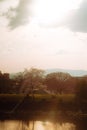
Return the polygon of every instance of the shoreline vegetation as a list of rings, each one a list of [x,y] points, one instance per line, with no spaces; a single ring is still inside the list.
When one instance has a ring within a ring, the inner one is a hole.
[[[46,75],[43,70],[41,70],[36,68],[32,68],[28,70],[26,68],[26,70],[15,75],[11,78],[9,77],[9,73],[4,73],[0,72],[0,117],[2,118],[7,116],[9,119],[9,116],[19,117],[26,117],[30,115],[33,116],[33,115],[37,115],[37,113],[42,115],[48,115],[49,117],[49,113],[55,113],[55,114],[51,116],[57,115],[59,117],[63,116],[71,118],[84,119],[86,118],[87,120],[87,76],[79,77],[73,77],[68,73],[58,72],[54,72]]]
[[[64,94],[55,96],[51,95],[42,95],[38,94],[34,95],[34,98],[30,95],[25,96],[24,94],[1,94],[0,97],[0,119],[5,119],[3,118],[12,119],[12,118],[19,119],[26,119],[32,117],[37,117],[38,119],[38,115],[40,117],[46,117],[55,118],[53,117],[61,118],[61,117],[72,120],[78,120],[87,119],[87,105],[85,102],[82,106],[82,103],[80,104],[77,103],[74,94]]]

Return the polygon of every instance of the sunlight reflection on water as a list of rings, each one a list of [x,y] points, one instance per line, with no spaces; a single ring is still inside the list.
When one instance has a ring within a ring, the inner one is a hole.
[[[60,123],[56,122],[42,121],[1,121],[0,124],[0,130],[76,130],[75,125],[72,123]]]

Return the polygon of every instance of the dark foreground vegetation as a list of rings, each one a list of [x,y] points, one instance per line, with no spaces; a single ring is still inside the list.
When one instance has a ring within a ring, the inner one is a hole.
[[[29,69],[31,70],[26,70],[23,72],[22,72],[12,75],[5,73],[4,74],[0,72],[0,113],[2,116],[5,115],[18,115],[18,113],[22,113],[22,115],[26,115],[28,113],[43,113],[47,112],[48,113],[53,111],[57,113],[58,114],[64,114],[71,117],[75,117],[87,118],[87,76],[79,77],[73,77],[69,74],[67,73],[57,72],[48,74],[44,74],[44,72],[45,71],[34,68]]]
[[[75,99],[74,95],[58,95],[60,96],[45,95],[35,94],[34,97],[30,96],[26,95],[28,96],[21,94],[3,94],[1,95],[0,96],[0,109],[3,113],[3,111],[12,112],[23,111],[21,112],[30,111],[43,111],[56,110],[54,111],[61,110],[75,110],[77,109],[75,103]]]
[[[28,118],[36,115],[37,116],[52,116],[52,117],[56,116],[61,117],[61,116],[66,117],[70,119],[76,120],[77,119],[87,119],[87,103],[81,102],[82,103],[76,101],[76,98],[74,94],[62,95],[55,96],[49,95],[34,95],[34,97],[30,96],[26,96],[22,94],[9,94],[5,95],[4,94],[0,95],[0,117],[3,118],[19,118],[17,119],[24,118]]]

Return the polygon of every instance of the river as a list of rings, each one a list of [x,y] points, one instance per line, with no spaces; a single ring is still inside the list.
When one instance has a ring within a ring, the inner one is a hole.
[[[10,116],[10,118],[4,118],[0,120],[0,130],[87,130],[87,120],[75,120],[77,121],[73,120],[67,119],[67,116],[65,120],[65,117],[62,117],[58,118],[58,116],[54,115],[56,116],[49,116],[48,118],[48,114],[46,117],[46,115],[44,116],[40,116],[39,114],[36,116],[30,116],[29,114],[29,118],[26,118],[14,119],[12,116],[12,120]]]
[[[4,120],[6,121],[1,121],[0,124],[0,130],[76,130],[76,126],[72,123],[67,122],[65,123],[61,122],[63,123],[56,122],[46,121],[26,121],[12,120]]]

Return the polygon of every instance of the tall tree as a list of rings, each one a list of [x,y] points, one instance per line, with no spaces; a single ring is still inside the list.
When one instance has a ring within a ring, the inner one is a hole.
[[[64,90],[64,85],[67,80],[71,77],[70,74],[61,72],[54,72],[56,73],[51,73],[46,76],[46,78],[45,82],[47,86],[48,89],[53,92],[57,94],[60,93],[58,94],[62,94]]]
[[[43,82],[44,76],[44,71],[40,69],[34,68],[32,68],[29,70],[26,69],[23,73],[23,77],[24,77],[22,86],[21,91],[22,92],[27,93],[27,94],[31,92],[32,94],[32,96],[34,96],[34,92],[33,94],[34,89],[40,88]]]

